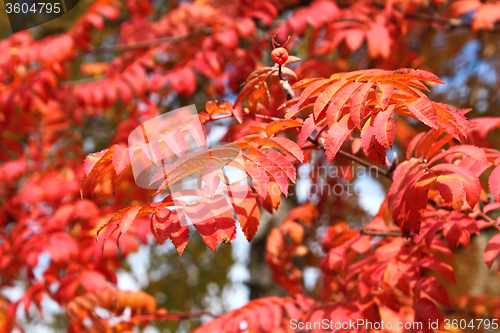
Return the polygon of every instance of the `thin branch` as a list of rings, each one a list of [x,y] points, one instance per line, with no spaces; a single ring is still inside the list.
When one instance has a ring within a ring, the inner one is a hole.
[[[378,236],[383,237],[402,237],[402,234],[398,231],[373,231],[361,229],[360,232],[361,235],[363,235]]]
[[[178,321],[184,319],[201,317],[202,316],[210,316],[216,319],[218,316],[208,311],[199,311],[187,313],[183,313],[167,312],[163,313],[158,313],[143,315],[137,315],[133,318],[141,321],[160,320],[171,320]]]
[[[132,43],[116,45],[112,46],[96,48],[88,50],[83,51],[75,55],[75,57],[79,57],[87,54],[96,53],[110,53],[121,52],[139,49],[142,49],[169,43],[169,44],[176,43],[190,39],[195,38],[202,36],[212,34],[212,28],[204,28],[196,32],[189,34],[181,35],[177,36],[167,37]]]
[[[132,43],[96,48],[83,51],[75,55],[77,57],[93,53],[107,53],[122,52],[131,50],[147,48],[158,45],[169,43],[174,43],[201,36],[212,34],[212,28],[204,28],[199,31],[191,34],[167,37]],[[435,15],[431,15],[403,13],[405,18],[408,19],[423,22],[438,24],[445,27],[464,27],[471,28],[472,24],[457,18],[444,18]],[[354,17],[341,17],[343,18],[335,19],[329,23],[342,22],[357,22],[362,24],[366,23]],[[498,31],[498,29],[490,29],[490,31]]]
[[[254,117],[262,119],[274,121],[278,120],[282,120],[282,118],[281,118],[270,116],[265,115],[257,114],[244,113],[243,115],[245,116]]]

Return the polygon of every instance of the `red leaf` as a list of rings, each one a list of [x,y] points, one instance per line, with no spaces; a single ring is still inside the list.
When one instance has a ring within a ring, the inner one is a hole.
[[[114,214],[110,220],[104,224],[99,227],[97,231],[97,236],[103,229],[107,228],[103,238],[102,245],[102,250],[104,250],[105,243],[111,234],[115,231],[119,229],[119,234],[117,238],[117,246],[119,246],[119,240],[122,234],[124,234],[129,229],[136,218],[153,213],[153,210],[149,207],[134,206],[130,206],[121,210]]]
[[[252,73],[249,77],[249,81],[247,81],[245,85],[241,91],[233,104],[234,108],[236,108],[241,102],[258,84],[266,79],[269,75],[268,75],[272,68],[268,67],[264,67],[266,68],[261,68],[261,69],[254,72],[252,72],[257,74],[258,75],[250,79],[252,75]]]
[[[460,145],[451,147],[445,151],[435,156],[427,163],[432,164],[438,160],[452,154],[459,154],[471,157],[473,159],[481,163],[486,164],[488,163],[486,154],[485,154],[484,150],[478,147],[470,145]],[[431,147],[434,148],[434,146]]]
[[[175,126],[170,133],[166,134],[159,134],[161,138],[162,138],[164,142],[173,153],[179,157],[181,157],[185,154],[186,148],[185,140],[183,135],[179,127]],[[151,142],[157,139],[153,138]],[[157,154],[160,156],[162,154]]]
[[[462,207],[466,201],[466,194],[461,182],[464,181],[457,175],[447,173],[449,174],[441,174],[436,178],[436,182],[437,188],[443,198],[451,207],[457,211],[461,211]]]
[[[259,224],[260,216],[260,211],[256,198],[248,197],[239,203],[233,206],[239,223],[248,241],[251,241],[255,235]]]
[[[183,212],[179,210],[175,210],[177,211],[172,211],[172,216],[173,220],[170,238],[180,256],[183,252],[189,240],[189,231],[187,223],[181,226],[180,220],[183,219]]]
[[[180,95],[184,97],[188,97],[194,94],[196,90],[196,76],[193,70],[189,67],[185,67],[176,69],[169,73],[168,77],[170,81],[172,88]]]
[[[329,163],[334,159],[338,151],[353,129],[354,127],[350,119],[350,115],[348,114],[344,116],[343,115],[342,119],[331,126],[327,133],[327,136],[325,142],[325,147],[326,151],[327,159]]]
[[[287,120],[279,120],[271,121],[273,122],[267,124],[265,129],[266,133],[267,136],[270,137],[277,133],[278,133],[288,128],[293,128],[302,127],[302,123],[298,121],[289,119],[285,119]]]
[[[304,88],[310,85],[316,81],[322,80],[322,78],[308,78],[299,81],[295,83],[292,87],[294,90]]]
[[[421,260],[419,265],[422,267],[428,268],[429,270],[437,273],[454,283],[456,283],[456,279],[454,271],[452,266],[442,259],[435,257],[426,257]]]
[[[450,308],[450,302],[448,293],[446,288],[439,280],[432,276],[424,276],[418,281],[415,287],[419,289],[424,292],[433,299],[439,302],[445,306]]]
[[[224,167],[229,161],[222,161],[210,158],[205,164],[202,171],[202,180],[204,183],[204,188],[209,196],[213,196],[217,190],[220,184],[220,179],[219,175]]]
[[[159,208],[154,217],[152,215],[151,222],[151,230],[154,235],[158,240],[160,244],[163,244],[170,236],[172,229],[172,224],[177,216],[172,214],[170,210],[166,208]]]
[[[319,118],[321,111],[323,111],[326,106],[338,91],[345,86],[353,82],[342,80],[333,83],[326,88],[319,96],[316,100],[314,104],[314,110],[313,114],[315,119]]]
[[[419,318],[423,320],[423,326],[430,321],[433,322],[437,321],[440,323],[442,323],[444,319],[440,309],[436,305],[435,303],[430,300],[426,298],[421,298],[417,303],[412,306],[415,311],[415,319]]]
[[[115,145],[108,149],[104,150],[98,153],[88,155],[84,163],[84,169],[86,173],[81,181],[80,190],[81,197],[83,198],[84,194],[84,190],[89,180],[91,181],[91,193],[95,189],[99,181],[109,172],[113,169],[111,162]]]
[[[264,169],[255,163],[253,163],[250,161],[244,161],[245,169],[248,174],[252,180],[252,184],[256,191],[263,197],[267,197],[267,187],[269,184],[269,178]]]
[[[451,246],[452,248],[457,249],[459,245],[461,242],[463,235],[463,230],[461,226],[459,224],[455,223],[447,223],[443,229],[443,233],[447,241]]]
[[[274,137],[272,138],[260,138],[257,140],[261,146],[265,145],[277,148],[295,157],[298,161],[303,162],[304,158],[303,152],[298,145],[294,142],[286,138],[282,137]]]
[[[110,158],[112,157],[114,146],[110,149],[106,149],[99,152],[94,153],[87,155],[87,156],[84,162],[84,170],[86,175],[88,176],[94,167],[98,168],[100,166]],[[99,165],[95,166],[100,161]]]
[[[281,153],[273,149],[269,149],[266,155],[268,159],[269,159],[275,163],[287,176],[294,184],[296,180],[296,172],[294,167],[289,160],[285,158],[285,156]]]
[[[380,106],[384,109],[386,108],[392,95],[394,90],[393,86],[389,84],[385,84],[377,83],[376,86],[376,98]]]
[[[496,258],[497,258],[500,251],[500,234],[496,234],[498,235],[493,236],[488,243],[485,249],[483,259],[484,257],[484,261],[488,267],[490,269],[492,265]]]
[[[385,148],[391,149],[394,141],[395,135],[395,124],[393,116],[394,109],[394,105],[390,105],[388,109],[384,111],[379,112],[375,117],[373,125],[375,133],[375,137],[380,144]]]
[[[236,120],[241,124],[243,123],[243,113],[241,104],[242,103],[238,104],[233,108],[233,114]]]
[[[473,208],[477,204],[481,190],[481,185],[479,180],[476,176],[466,169],[454,164],[443,163],[433,166],[430,171],[437,172],[442,175],[453,173],[457,175],[459,180],[465,191],[466,195],[466,199],[470,207]]]
[[[387,24],[387,20],[384,14],[379,14],[376,18],[374,22],[369,25],[369,28],[366,32],[366,36],[368,47],[369,54],[372,58],[376,58],[379,56],[386,59],[389,55],[392,42],[392,39],[389,33]]]
[[[81,284],[87,291],[100,290],[109,288],[109,284],[106,281],[105,277],[99,272],[92,270],[85,270],[80,273],[79,281]]]
[[[498,202],[500,202],[500,166],[497,166],[492,172],[489,178],[488,184],[489,186],[490,192],[494,199]]]
[[[119,174],[129,165],[130,161],[130,157],[128,148],[123,147],[119,145],[115,145],[114,147],[113,156],[113,164],[115,171],[117,175]]]
[[[333,97],[327,110],[327,122],[329,126],[332,126],[340,117],[342,113],[344,105],[351,96],[355,90],[359,88],[363,84],[359,82],[355,82],[348,85],[343,88]]]
[[[298,103],[299,107],[300,108],[303,103],[310,97],[314,96],[317,92],[318,93],[328,85],[333,80],[329,79],[322,79],[315,81],[305,88],[301,95],[300,99]]]
[[[270,160],[263,155],[251,155],[249,151],[249,153],[246,157],[251,160],[255,163],[253,167],[257,164],[259,166],[264,169],[264,171],[274,179],[282,192],[287,196],[288,194],[288,183],[287,178],[282,170],[279,168]]]
[[[370,89],[373,85],[373,83],[364,83],[352,94],[351,107],[350,111],[351,115],[352,122],[355,124],[358,129],[362,129],[363,122],[365,114],[365,106],[367,101],[368,95]]]
[[[79,250],[78,245],[75,239],[70,235],[66,233],[62,232],[57,232],[52,235],[45,249],[50,256],[52,261],[56,263],[62,263],[68,260],[77,256]],[[61,251],[62,248],[65,251]]]
[[[307,141],[309,137],[314,131],[316,129],[316,125],[314,119],[314,115],[310,114],[306,120],[305,120],[298,136],[298,142],[297,140],[298,146],[302,148]]]
[[[385,162],[386,152],[383,146],[379,142],[376,138],[376,132],[374,124],[375,120],[373,116],[365,123],[361,132],[361,145],[366,156],[372,161],[379,164],[384,164]]]
[[[435,128],[437,127],[437,113],[431,101],[426,97],[421,97],[411,103],[405,102],[404,104],[413,115],[419,120],[430,127]]]
[[[442,81],[434,74],[424,70],[417,70],[409,68],[403,68],[394,71],[389,74],[385,75],[381,75],[376,77],[372,81],[376,82],[388,80],[414,80],[429,81],[444,84],[444,82]]]

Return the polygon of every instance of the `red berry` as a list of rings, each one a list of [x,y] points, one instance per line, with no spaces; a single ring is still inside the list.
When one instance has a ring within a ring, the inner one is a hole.
[[[286,49],[282,47],[281,47],[274,49],[271,54],[271,56],[274,62],[280,65],[281,65],[285,64],[288,59],[288,53]]]

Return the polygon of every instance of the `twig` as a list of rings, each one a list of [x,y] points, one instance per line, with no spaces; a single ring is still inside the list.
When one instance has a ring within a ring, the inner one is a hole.
[[[255,114],[245,113],[242,115],[246,116],[259,118],[273,121],[280,120],[282,120],[282,118],[281,118],[270,116],[258,114]]]
[[[168,312],[162,313],[158,313],[143,315],[136,315],[134,318],[140,321],[159,320],[173,320],[178,321],[184,319],[200,317],[205,315],[213,317],[213,318],[217,318],[218,316],[208,311],[195,311],[197,312],[183,313]]]
[[[75,57],[79,57],[87,54],[96,53],[109,53],[122,52],[132,50],[147,48],[163,44],[171,43],[175,43],[194,38],[202,36],[212,34],[212,28],[204,28],[196,32],[189,34],[181,35],[177,36],[167,37],[132,43],[116,45],[107,47],[102,47],[89,50],[83,51],[75,55]]]
[[[363,235],[377,236],[384,237],[402,237],[402,234],[398,231],[372,231],[361,229],[360,230],[360,234]]]

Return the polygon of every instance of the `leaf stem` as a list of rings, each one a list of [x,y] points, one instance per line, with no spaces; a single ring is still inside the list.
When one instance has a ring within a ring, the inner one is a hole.
[[[128,51],[138,49],[148,48],[153,46],[157,46],[163,44],[171,43],[175,43],[198,37],[211,34],[213,29],[209,28],[203,28],[198,31],[193,33],[175,36],[159,38],[150,40],[132,43],[123,44],[97,48],[83,51],[75,55],[75,57],[79,57],[87,54],[94,53],[111,53]]]

